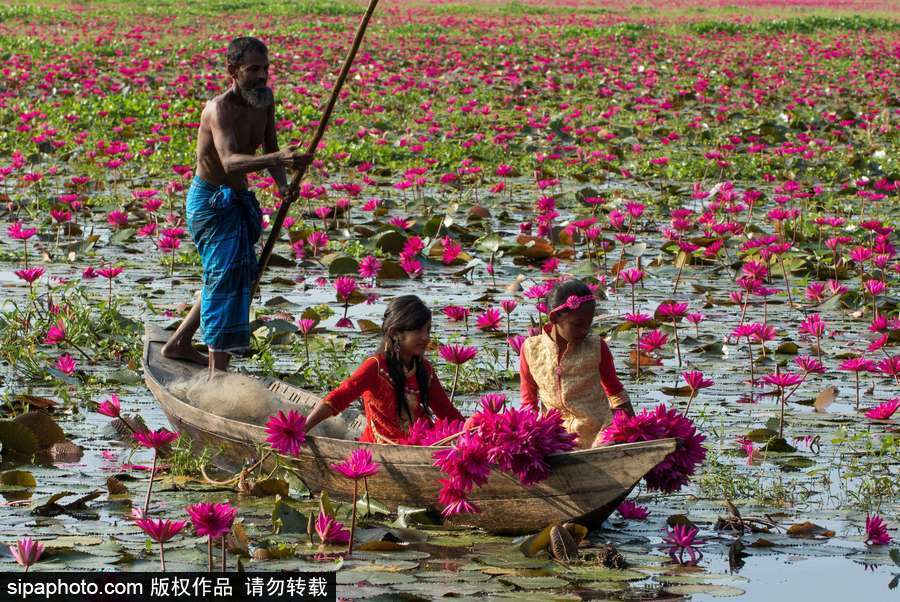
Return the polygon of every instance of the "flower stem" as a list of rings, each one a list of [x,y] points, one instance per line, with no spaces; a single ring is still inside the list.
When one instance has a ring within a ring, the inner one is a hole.
[[[677,325],[677,324],[673,315],[672,325],[673,326],[675,342],[677,359],[679,368],[681,368],[682,364],[679,339]]]
[[[370,499],[367,482],[367,477],[363,477],[364,483],[364,488],[366,496],[367,506],[367,517],[371,516],[371,512]]]
[[[227,553],[226,548],[225,537],[224,534],[221,538],[222,563],[221,567],[223,573],[227,571]]]
[[[453,403],[458,381],[459,374],[460,368],[460,364],[456,364],[455,367],[454,377],[451,389],[450,400],[451,404]]]
[[[692,389],[691,392],[689,399],[684,412],[684,416],[686,417],[690,409],[693,400],[695,399],[697,392],[696,390]]]
[[[780,387],[780,411],[779,434],[779,438],[783,439],[784,420],[785,414],[785,402],[784,389]]]
[[[351,522],[350,535],[348,545],[347,556],[352,555],[353,544],[356,521],[356,511],[358,488],[358,480],[354,480],[354,489]]]
[[[213,557],[212,549],[213,547],[211,534],[208,538],[208,572],[212,573],[213,563]]]
[[[160,552],[161,572],[165,572],[166,570],[165,566],[164,551],[164,545],[162,541],[159,542]]]
[[[151,494],[152,490],[153,482],[157,465],[158,453],[156,449],[154,449],[154,454],[153,461],[146,494],[143,507],[143,513],[146,517],[148,511]],[[163,562],[163,571],[165,570]],[[161,548],[162,550],[162,543]]]
[[[750,400],[752,404],[754,400],[754,390],[753,390],[755,378],[754,369],[753,357],[752,352],[752,343],[748,340],[748,351],[750,370]]]

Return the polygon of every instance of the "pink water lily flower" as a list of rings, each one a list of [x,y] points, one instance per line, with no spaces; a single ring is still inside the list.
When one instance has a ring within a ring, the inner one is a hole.
[[[221,503],[208,503],[204,502],[186,506],[185,510],[190,517],[193,525],[195,534],[199,536],[207,536],[212,539],[217,539],[226,535],[231,531],[232,524],[237,514],[237,509],[227,502]]]
[[[157,450],[166,445],[174,441],[179,437],[179,433],[173,432],[163,427],[155,431],[151,431],[134,433],[133,437],[141,446]]]
[[[75,359],[70,355],[66,353],[58,357],[55,365],[57,370],[67,375],[71,375],[75,372],[77,363]]]
[[[300,450],[306,439],[305,430],[306,417],[295,410],[289,410],[286,415],[283,410],[279,410],[276,414],[271,416],[267,422],[265,428],[267,435],[266,441],[271,445],[272,449],[279,453],[296,457],[300,455]]]
[[[878,420],[888,420],[900,407],[900,397],[898,397],[880,404],[865,413],[866,417]]]
[[[696,564],[703,556],[696,546],[703,544],[703,540],[697,539],[698,528],[680,524],[669,531],[663,541],[672,545],[668,551],[671,557],[679,563],[684,564],[683,559],[683,555],[686,551],[690,556],[690,560],[689,564]]]
[[[26,574],[30,567],[38,561],[44,550],[43,544],[28,537],[19,540],[14,544],[8,547],[17,563],[24,567]]]
[[[649,515],[648,507],[642,506],[631,500],[625,500],[618,506],[617,511],[624,519],[639,520],[645,520]]]
[[[340,522],[320,510],[315,525],[315,529],[320,541],[324,544],[336,544],[343,545],[348,543],[350,538],[350,531]]]
[[[477,328],[484,331],[489,331],[496,330],[500,325],[502,318],[500,311],[496,308],[490,307],[477,316],[476,323]]]
[[[142,518],[135,520],[135,524],[143,531],[154,541],[158,543],[163,543],[169,541],[176,535],[182,531],[187,524],[187,521],[181,520]]]
[[[456,365],[464,364],[476,356],[478,351],[476,347],[466,346],[459,344],[453,344],[449,345],[441,345],[439,349],[440,356],[449,363]]]
[[[893,540],[892,536],[887,531],[887,524],[878,514],[869,515],[867,514],[865,527],[867,536],[865,542],[868,545],[889,545]]]
[[[352,451],[349,456],[344,462],[337,464],[332,464],[331,468],[337,472],[350,479],[357,480],[371,476],[377,473],[379,469],[378,463],[374,461],[372,453],[368,448],[357,448]]]
[[[121,410],[120,401],[117,395],[113,393],[108,400],[106,400],[99,404],[97,411],[99,413],[114,418],[120,417]]]
[[[714,385],[714,381],[711,379],[707,379],[701,371],[684,371],[682,375],[689,387],[694,391],[710,387]]]

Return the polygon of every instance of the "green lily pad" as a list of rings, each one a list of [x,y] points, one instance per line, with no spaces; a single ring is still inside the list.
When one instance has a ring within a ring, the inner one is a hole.
[[[591,566],[571,566],[566,569],[564,574],[568,577],[581,581],[587,580],[594,581],[617,581],[621,582],[632,581],[638,581],[647,578],[648,575],[629,569],[611,569],[598,565]]]
[[[514,576],[503,576],[498,579],[504,583],[515,586],[527,591],[542,589],[553,589],[565,587],[570,583],[558,577],[548,576],[536,577]]]
[[[328,265],[329,275],[333,275],[356,274],[359,267],[358,261],[350,256],[344,255],[336,257],[327,264]]]
[[[3,490],[31,489],[36,487],[37,483],[32,473],[27,471],[15,470],[10,470],[0,474],[0,484]]]
[[[695,574],[670,574],[658,575],[654,577],[655,580],[666,584],[685,585],[706,584],[712,581],[722,581],[747,582],[748,579],[739,575],[720,574],[710,573],[697,573]]]
[[[0,421],[0,445],[4,454],[17,454],[27,456],[34,454],[38,449],[38,438],[30,429],[16,421],[7,420],[9,421]]]
[[[712,584],[689,584],[685,585],[674,585],[665,587],[665,591],[673,594],[682,595],[704,594],[713,597],[732,597],[741,596],[746,593],[745,590],[731,586]]]
[[[411,574],[382,571],[366,571],[349,570],[337,572],[337,584],[353,584],[361,582],[366,582],[372,585],[390,585],[414,583],[417,579]]]
[[[52,417],[43,411],[34,410],[18,416],[13,420],[25,427],[33,433],[37,438],[39,448],[44,449],[66,440],[65,434]]]

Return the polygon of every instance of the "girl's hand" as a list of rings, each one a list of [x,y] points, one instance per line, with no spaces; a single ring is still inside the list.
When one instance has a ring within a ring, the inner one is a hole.
[[[593,443],[592,441],[591,448],[605,447],[609,444],[603,441],[603,429],[595,436]]]
[[[627,415],[633,417],[635,413],[630,401],[629,401],[613,409],[613,416],[614,418],[617,412],[623,412]]]

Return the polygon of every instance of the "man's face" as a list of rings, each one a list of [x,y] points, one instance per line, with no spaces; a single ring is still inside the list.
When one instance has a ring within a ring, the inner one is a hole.
[[[272,104],[273,100],[272,92],[267,86],[269,64],[267,55],[259,52],[250,52],[245,54],[238,65],[229,67],[229,73],[233,78],[243,98],[247,103],[256,108],[265,108]]]

